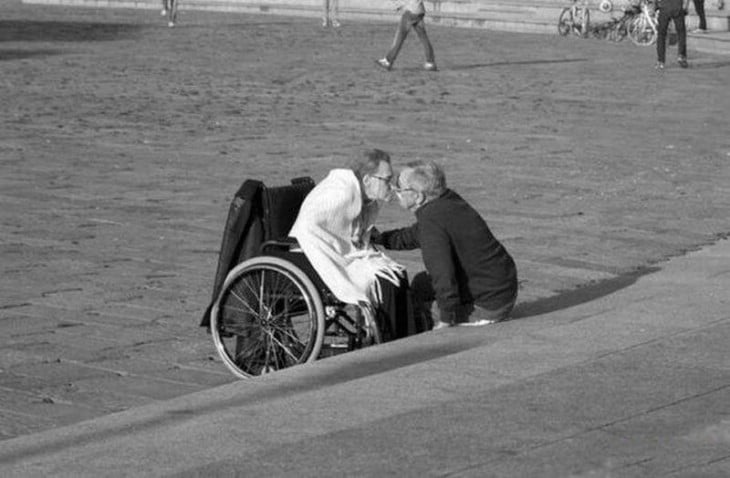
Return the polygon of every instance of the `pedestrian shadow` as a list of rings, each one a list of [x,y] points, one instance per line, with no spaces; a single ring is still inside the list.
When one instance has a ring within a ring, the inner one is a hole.
[[[487,63],[466,65],[449,66],[448,70],[467,70],[491,67],[505,66],[524,65],[553,64],[573,63],[589,61],[588,59],[582,58],[577,59],[565,59],[543,60],[508,61]]]
[[[5,50],[0,48],[0,62],[5,61],[33,58],[40,58],[62,54],[64,51],[50,49],[32,50],[10,49]]]
[[[593,301],[616,292],[632,285],[641,277],[659,271],[660,267],[646,267],[635,271],[597,282],[572,290],[560,293],[554,296],[529,302],[518,303],[512,314],[512,320],[545,314]]]
[[[729,67],[730,65],[730,61],[719,61],[715,62],[703,62],[691,63],[690,66],[691,69],[700,69],[698,70],[707,69],[713,69]]]
[[[109,41],[130,38],[141,29],[142,25],[128,24],[74,22],[7,20],[0,20],[0,42],[24,41],[29,42],[54,42]]]

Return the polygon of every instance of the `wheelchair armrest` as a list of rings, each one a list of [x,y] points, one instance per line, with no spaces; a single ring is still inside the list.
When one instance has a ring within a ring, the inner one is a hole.
[[[269,240],[262,243],[260,248],[260,252],[263,253],[268,250],[272,249],[283,250],[290,250],[298,247],[298,242],[296,238],[290,237],[283,238],[274,240]]]

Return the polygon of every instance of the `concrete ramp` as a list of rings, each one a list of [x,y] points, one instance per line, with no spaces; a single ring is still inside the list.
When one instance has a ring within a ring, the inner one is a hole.
[[[0,476],[25,476],[475,476],[555,477],[576,476],[691,476],[718,477],[730,475],[730,298],[730,241],[725,241],[661,265],[661,270],[629,280],[624,287],[590,301],[548,307],[551,312],[541,313],[538,306],[511,322],[479,328],[458,327],[426,334],[301,366],[249,381],[243,381],[66,427],[0,442]]]

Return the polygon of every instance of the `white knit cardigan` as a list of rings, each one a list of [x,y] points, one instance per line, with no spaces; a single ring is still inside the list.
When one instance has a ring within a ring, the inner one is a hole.
[[[358,179],[350,169],[334,169],[306,197],[289,235],[297,239],[302,250],[331,292],[342,302],[372,307],[381,302],[381,294],[377,278],[382,277],[396,284],[405,268],[369,244],[370,231],[377,216],[379,208],[377,202],[367,203],[363,212],[363,196]]]

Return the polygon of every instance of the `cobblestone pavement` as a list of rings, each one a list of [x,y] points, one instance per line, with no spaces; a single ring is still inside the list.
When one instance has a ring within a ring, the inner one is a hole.
[[[444,162],[450,185],[477,206],[518,262],[522,287],[517,316],[531,315],[560,301],[587,301],[621,285],[657,262],[711,242],[730,231],[729,61],[720,57],[690,54],[691,69],[653,70],[654,50],[630,45],[549,36],[429,27],[441,72],[422,72],[422,53],[416,39],[410,37],[393,72],[376,70],[373,62],[388,46],[396,23],[346,24],[339,31],[323,31],[314,19],[181,12],[179,28],[168,29],[156,11],[25,6],[4,0],[0,29],[0,359],[0,438],[9,438],[200,390],[234,380],[216,357],[210,338],[196,325],[209,299],[221,232],[231,196],[245,178],[260,178],[275,184],[306,173],[317,179],[359,149],[378,146],[391,152],[397,164],[420,157]],[[383,214],[385,228],[411,220],[393,207]],[[397,255],[413,270],[419,267],[416,254]]]

